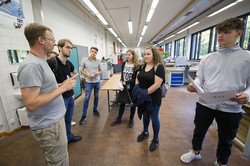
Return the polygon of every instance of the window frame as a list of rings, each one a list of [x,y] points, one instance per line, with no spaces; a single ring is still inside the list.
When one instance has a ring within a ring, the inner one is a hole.
[[[184,41],[183,44],[183,48],[182,52],[183,50],[183,55],[180,56],[185,56],[185,50],[186,40],[186,36],[183,37],[178,39],[174,41],[174,58],[180,57],[179,52],[180,54],[180,42],[183,38]],[[178,48],[179,46],[178,50],[178,54],[177,56],[177,51],[176,46],[177,48],[177,42],[179,42],[178,45],[179,43]]]

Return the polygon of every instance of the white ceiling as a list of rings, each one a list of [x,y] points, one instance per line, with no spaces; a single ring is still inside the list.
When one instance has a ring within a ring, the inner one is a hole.
[[[148,28],[143,38],[141,43],[154,44],[169,36],[178,30],[180,30],[184,27],[189,25],[198,20],[236,0],[159,0],[157,7],[150,22],[146,24],[146,18],[152,2],[152,0],[91,0],[91,1],[97,9],[107,21],[109,25],[107,25],[113,28],[113,29],[128,48],[132,48],[137,46],[144,25],[147,24]],[[129,19],[131,19],[133,23],[133,34],[129,34],[128,23]],[[89,9],[85,7],[89,12],[93,15],[93,14]],[[188,12],[190,14],[187,16]]]

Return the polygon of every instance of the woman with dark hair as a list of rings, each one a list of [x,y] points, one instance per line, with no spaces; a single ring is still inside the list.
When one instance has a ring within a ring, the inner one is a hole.
[[[136,80],[136,85],[133,92],[133,102],[135,97],[137,102],[133,104],[138,105],[138,114],[140,118],[143,114],[143,132],[137,137],[137,141],[140,142],[149,137],[148,127],[151,119],[154,134],[152,142],[148,150],[153,151],[157,149],[159,142],[158,136],[160,128],[160,122],[158,117],[161,104],[161,91],[160,87],[165,80],[165,69],[163,61],[160,53],[158,49],[154,46],[148,46],[144,51],[144,64],[139,71]],[[136,94],[136,90],[138,93],[138,88],[140,93]]]
[[[135,80],[137,72],[139,67],[139,63],[137,58],[133,49],[129,49],[126,53],[126,62],[123,62],[122,66],[121,79],[120,81],[123,86],[126,86],[129,92],[130,95],[132,91],[135,84]],[[121,119],[124,112],[125,106],[125,104],[120,104],[120,106],[119,111],[117,119],[113,122],[112,121],[111,126],[114,126],[121,123]],[[133,105],[131,108],[129,127],[133,127],[133,119],[135,112],[135,108]]]

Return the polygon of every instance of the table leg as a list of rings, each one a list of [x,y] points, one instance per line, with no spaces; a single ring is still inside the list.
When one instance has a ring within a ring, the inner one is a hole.
[[[243,154],[245,157],[249,157],[248,156],[250,152],[250,125],[249,128],[246,140],[245,145],[244,152],[243,150]]]
[[[110,113],[110,101],[109,94],[109,90],[107,90],[108,102],[108,110]]]

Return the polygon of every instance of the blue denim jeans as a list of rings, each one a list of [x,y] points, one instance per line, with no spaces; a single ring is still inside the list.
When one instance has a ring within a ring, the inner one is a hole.
[[[74,97],[70,96],[72,97],[64,98],[64,101],[66,109],[65,120],[66,128],[66,132],[68,140],[69,141],[71,140],[73,136],[71,132],[71,122],[73,118],[74,106]]]
[[[83,116],[87,116],[87,112],[89,101],[91,94],[93,87],[94,89],[94,105],[93,110],[97,110],[98,104],[99,92],[100,86],[100,82],[94,83],[90,83],[86,82],[85,91],[85,96],[83,110]]]
[[[159,111],[160,107],[159,105],[156,105],[152,107],[153,111],[152,111],[149,113],[146,111],[143,112],[143,124],[144,130],[142,131],[147,132],[148,132],[148,128],[150,121],[151,118],[153,130],[154,134],[153,138],[155,139],[159,139],[158,138],[160,127],[160,123],[158,115],[159,115]]]
[[[226,165],[228,161],[228,159],[231,153],[232,141],[236,136],[240,121],[242,117],[241,113],[229,113],[211,109],[202,105],[198,103],[196,105],[196,111],[194,123],[195,123],[195,127],[192,141],[193,149],[199,151],[202,149],[202,143],[204,139],[209,127],[212,123],[214,119],[216,120],[218,127],[218,135],[219,139],[217,149],[217,154],[216,152],[217,159],[221,164]]]

